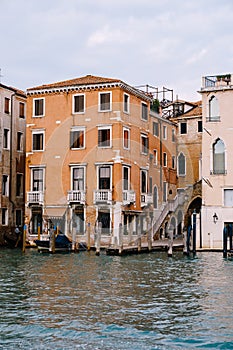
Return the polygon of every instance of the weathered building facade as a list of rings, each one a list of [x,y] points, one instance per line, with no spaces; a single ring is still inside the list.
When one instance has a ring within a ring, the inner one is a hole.
[[[174,200],[176,193],[176,144],[175,140],[176,128],[172,122],[163,118],[157,113],[150,110],[152,99],[149,95],[119,80],[92,76],[88,75],[77,79],[27,89],[27,134],[26,157],[26,221],[31,235],[38,235],[38,229],[45,233],[51,222],[60,231],[70,235],[75,231],[77,235],[82,237],[86,232],[88,227],[95,228],[97,221],[102,223],[103,242],[110,243],[116,239],[121,225],[125,235],[136,235],[139,231],[146,232],[148,223],[154,224],[168,200]]]
[[[231,156],[233,137],[232,111],[233,107],[233,97],[232,74],[208,76],[203,77],[201,92],[202,97],[203,119],[202,159],[202,226],[203,248],[214,248],[223,249],[223,231],[225,227],[232,235],[233,215],[233,164],[231,160]]]
[[[3,242],[3,235],[6,233],[13,232],[17,225],[22,231],[24,220],[24,181],[25,159],[25,136],[26,114],[26,97],[25,93],[17,89],[0,84],[0,179],[1,177],[0,186],[1,214],[0,226],[1,242]]]

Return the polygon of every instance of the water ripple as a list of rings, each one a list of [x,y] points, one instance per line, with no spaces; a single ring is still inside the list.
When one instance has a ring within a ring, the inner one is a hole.
[[[164,252],[123,257],[110,257],[102,254],[98,257],[93,253],[42,255],[35,251],[27,251],[24,255],[18,250],[2,249],[0,253],[1,262],[0,271],[0,349],[80,349],[123,350],[182,349],[233,349],[233,327],[232,304],[233,282],[232,276],[233,262],[223,259],[220,253],[198,253],[196,259],[185,257],[178,251],[171,260]]]

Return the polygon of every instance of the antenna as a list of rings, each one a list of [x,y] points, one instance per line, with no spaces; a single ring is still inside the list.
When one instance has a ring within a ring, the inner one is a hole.
[[[0,82],[1,84],[1,79],[3,76],[1,73],[1,67],[0,70]]]

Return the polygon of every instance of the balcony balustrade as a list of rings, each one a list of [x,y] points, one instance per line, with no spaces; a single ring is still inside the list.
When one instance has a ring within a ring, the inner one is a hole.
[[[69,192],[68,190],[67,200],[69,204],[74,203],[85,204],[86,196],[85,191],[81,190],[70,190]]]
[[[123,193],[123,205],[128,205],[135,202],[136,200],[136,195],[135,191],[131,190],[124,190]]]
[[[142,194],[141,195],[141,207],[143,207],[149,205],[153,203],[153,198],[152,194],[148,194],[144,193]]]
[[[101,203],[106,203],[110,204],[112,200],[112,191],[110,190],[95,190],[94,193],[94,204]]]
[[[27,192],[27,204],[29,205],[33,205],[37,204],[38,205],[43,205],[44,203],[44,192],[42,191],[30,191],[32,192]]]

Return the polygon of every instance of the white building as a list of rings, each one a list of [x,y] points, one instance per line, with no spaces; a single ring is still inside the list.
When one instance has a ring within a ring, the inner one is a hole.
[[[231,153],[233,149],[233,118],[232,114],[233,108],[233,75],[229,74],[214,76],[207,76],[203,78],[202,87],[200,92],[202,96],[203,128],[202,149],[202,248],[223,249],[223,230],[225,226],[232,231],[233,219],[233,163],[231,159]]]

